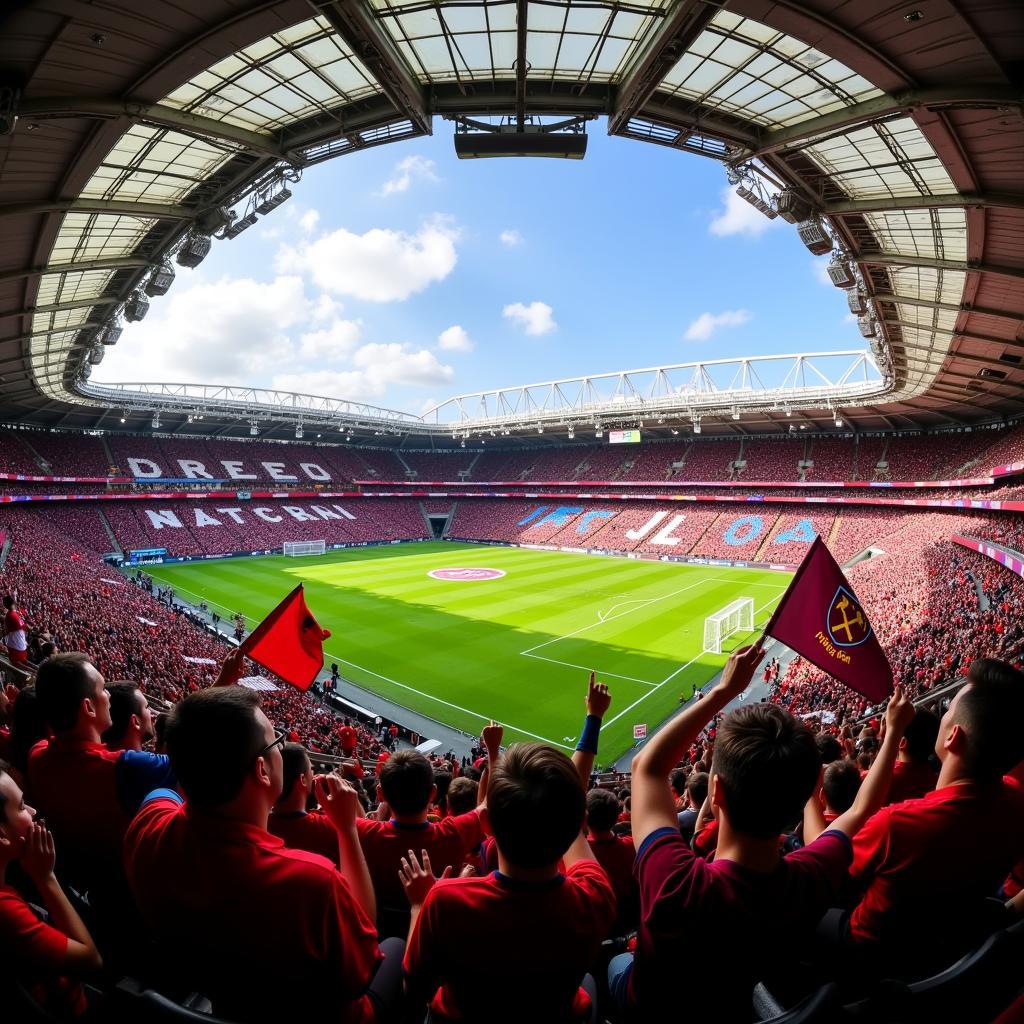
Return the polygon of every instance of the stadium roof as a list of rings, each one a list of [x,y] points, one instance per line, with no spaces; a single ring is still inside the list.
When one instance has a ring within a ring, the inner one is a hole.
[[[851,261],[869,304],[875,372],[857,394],[789,396],[809,425],[832,428],[838,410],[855,430],[904,429],[970,424],[1021,413],[1024,376],[1024,10],[1018,0],[938,0],[893,4],[828,0],[652,0],[617,3],[594,0],[203,0],[176,4],[31,0],[0,16],[0,216],[5,244],[0,252],[0,419],[76,427],[106,426],[117,407],[127,411],[128,427],[146,427],[155,409],[172,430],[201,410],[208,431],[242,435],[257,415],[264,435],[286,436],[303,417],[310,426],[379,420],[398,436],[439,435],[456,423],[493,426],[495,416],[518,432],[530,417],[488,404],[486,396],[459,396],[428,424],[418,418],[343,402],[228,389],[107,393],[82,379],[87,355],[130,297],[187,237],[226,229],[220,209],[249,213],[293,183],[305,167],[369,147],[429,134],[443,117],[470,133],[499,115],[520,134],[556,122],[578,133],[584,120],[605,116],[609,133],[721,160],[756,202],[778,194],[824,218],[841,259]],[[716,403],[680,387],[658,408],[691,417],[697,403],[706,433],[786,429],[784,403],[753,390]],[[563,396],[538,417],[571,423],[564,394],[595,379],[545,384]],[[645,411],[645,391],[623,388],[622,422]]]

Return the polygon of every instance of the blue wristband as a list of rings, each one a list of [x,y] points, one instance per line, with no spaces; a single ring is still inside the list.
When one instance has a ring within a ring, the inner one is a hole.
[[[596,755],[598,751],[598,742],[601,725],[601,718],[594,715],[587,715],[581,735],[576,747],[576,750],[590,753]]]

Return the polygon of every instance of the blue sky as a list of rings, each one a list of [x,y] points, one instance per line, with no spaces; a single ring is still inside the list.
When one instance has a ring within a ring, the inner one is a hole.
[[[102,381],[190,381],[276,387],[369,402],[415,412],[457,393],[637,367],[735,356],[864,347],[840,291],[821,279],[824,261],[815,261],[784,221],[770,222],[729,192],[719,163],[654,145],[606,137],[603,122],[592,126],[586,160],[456,160],[448,123],[437,120],[434,137],[349,155],[307,171],[289,201],[234,240],[215,242],[210,257],[195,271],[181,270],[168,297],[153,300],[147,320],[128,327],[95,376]]]

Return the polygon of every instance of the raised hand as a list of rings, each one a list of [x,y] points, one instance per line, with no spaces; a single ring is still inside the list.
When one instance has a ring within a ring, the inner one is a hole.
[[[427,851],[422,849],[422,865],[417,859],[413,851],[409,849],[407,858],[403,857],[401,861],[402,866],[399,872],[399,877],[411,907],[421,907],[427,895],[438,879],[434,876]],[[446,878],[450,876],[453,868],[449,865],[444,869],[441,878]]]
[[[503,726],[491,720],[482,732],[481,737],[483,744],[487,751],[489,760],[493,763],[497,758],[503,737]]]
[[[890,732],[901,738],[914,717],[916,712],[911,700],[907,697],[902,686],[896,685],[885,712],[884,723],[887,732]]]
[[[44,825],[33,822],[30,826],[24,840],[24,847],[19,860],[21,867],[33,883],[38,887],[53,876],[55,861],[55,849],[52,834]]]
[[[213,686],[226,686],[235,684],[244,674],[245,656],[240,648],[233,648],[226,656],[221,664],[219,675]]]
[[[758,665],[764,656],[764,651],[759,641],[754,644],[739,648],[730,655],[722,674],[718,687],[730,698],[737,696],[749,686]]]
[[[595,674],[592,670],[589,677],[588,691],[585,702],[587,714],[602,718],[610,706],[612,699],[607,685],[596,681]]]
[[[361,809],[356,789],[348,782],[337,775],[333,774],[317,776],[314,782],[316,796],[321,808],[338,831],[353,830],[355,821]]]

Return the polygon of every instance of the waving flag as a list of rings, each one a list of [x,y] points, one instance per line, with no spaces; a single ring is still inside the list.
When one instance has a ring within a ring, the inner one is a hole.
[[[323,641],[330,636],[330,632],[321,628],[305,603],[303,585],[299,584],[256,628],[240,645],[241,650],[251,659],[300,690],[308,690],[323,666]]]
[[[766,627],[765,631],[829,674],[874,702],[886,701],[893,689],[892,669],[863,608],[850,585],[819,535],[812,545]]]

